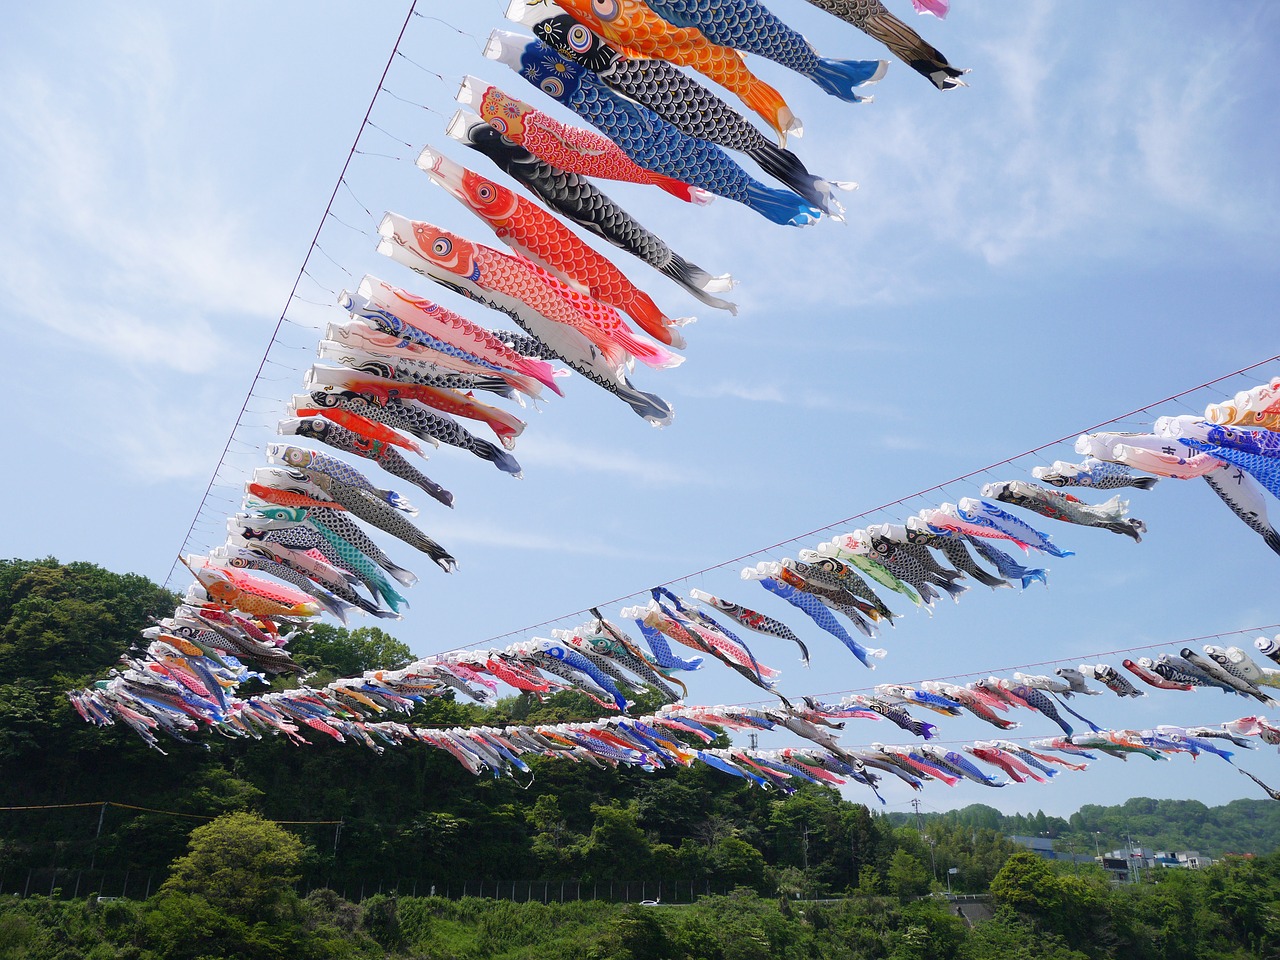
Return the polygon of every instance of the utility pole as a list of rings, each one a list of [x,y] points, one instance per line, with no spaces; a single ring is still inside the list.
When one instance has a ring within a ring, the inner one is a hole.
[[[108,806],[107,802],[103,802],[101,808],[96,831],[91,855],[90,870],[94,869],[96,861],[96,855],[104,821],[106,811]]]
[[[933,838],[924,832],[923,820],[920,810],[920,800],[916,798],[911,801],[915,813],[918,832],[923,840],[928,843],[931,862],[932,875],[934,880],[937,881],[937,869]]]

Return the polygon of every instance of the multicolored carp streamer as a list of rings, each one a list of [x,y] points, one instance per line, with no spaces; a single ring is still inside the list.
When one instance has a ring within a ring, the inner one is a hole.
[[[874,665],[869,661],[873,658],[884,658],[886,651],[879,649],[868,649],[852,637],[835,618],[831,610],[822,599],[775,577],[771,566],[761,564],[768,569],[746,568],[741,573],[742,579],[757,580],[767,590],[804,612],[822,629],[838,639],[869,669],[874,669]],[[857,626],[863,621],[854,621]],[[869,635],[870,629],[863,627]]]
[[[526,260],[470,241],[424,220],[407,220],[388,213],[383,225],[393,224],[397,243],[402,239],[399,229],[406,224],[413,238],[403,245],[418,258],[455,276],[461,276],[485,291],[516,300],[546,319],[585,337],[605,363],[619,370],[633,358],[654,367],[677,367],[685,359],[636,335],[612,308],[599,303]]]
[[[828,215],[839,219],[844,210],[833,196],[834,189],[854,190],[856,183],[825,180],[810,173],[796,154],[773,144],[733,108],[674,65],[661,60],[627,58],[568,14],[561,14],[531,23],[535,36],[564,57],[594,72],[604,84],[619,94],[649,109],[683,133],[748,155],[763,170]],[[542,17],[535,7],[530,12]]]
[[[799,783],[859,783],[875,791],[886,774],[918,790],[931,780],[953,785],[965,780],[989,786],[1048,781],[1064,770],[1083,770],[1098,753],[1124,758],[1135,752],[1160,761],[1174,754],[1212,754],[1232,763],[1233,748],[1249,748],[1254,737],[1280,746],[1280,727],[1252,715],[1217,726],[1103,729],[1069,708],[1062,698],[1101,694],[1086,681],[1098,678],[1123,698],[1136,692],[1114,682],[1114,668],[1101,664],[1059,668],[1054,676],[1018,673],[958,685],[934,680],[911,687],[889,683],[830,705],[812,697],[770,708],[682,705],[663,675],[660,658],[649,656],[602,616],[548,639],[534,638],[497,650],[449,653],[327,684],[240,698],[239,685],[260,676],[241,662],[267,673],[298,672],[284,648],[291,636],[278,627],[308,613],[309,595],[269,584],[210,558],[191,556],[186,562],[221,602],[193,598],[143,635],[150,642],[142,659],[128,657],[112,678],[68,695],[82,719],[102,726],[122,721],[159,750],[159,733],[188,745],[207,729],[231,736],[283,735],[300,744],[310,743],[306,728],[338,742],[356,742],[379,752],[417,741],[447,751],[474,774],[533,776],[529,759],[556,757],[650,770],[701,762],[760,786],[790,791]],[[503,684],[536,697],[574,687],[616,716],[584,723],[428,729],[396,721],[428,697],[460,694],[480,703],[490,702]],[[1026,708],[1060,726],[1063,735],[1020,744],[1002,740],[976,741],[951,749],[929,743],[846,745],[837,735],[851,720],[885,721],[923,742],[939,737],[938,725],[911,716],[912,706],[950,720],[966,711],[1005,730],[1018,724],[998,715]],[[1205,646],[1203,655],[1187,647],[1138,667],[1166,690],[1211,685],[1275,706],[1261,686],[1280,686],[1280,668],[1262,667],[1239,647]],[[776,672],[762,666],[730,633],[664,588],[655,588],[650,606],[620,611],[658,632],[721,659],[767,688]],[[734,732],[791,734],[809,742],[803,749],[744,750],[716,739]],[[629,694],[655,692],[667,704],[648,716],[628,717]],[[1279,638],[1259,638],[1257,649],[1280,664]],[[1087,733],[1075,732],[1059,709],[1089,725]]]
[[[650,335],[668,345],[683,347],[685,343],[676,328],[689,321],[668,318],[651,298],[633,284],[608,260],[582,241],[560,221],[530,201],[454,162],[428,146],[419,155],[416,164],[441,186],[489,225],[500,238],[520,254],[574,288],[626,313]]]
[[[760,80],[747,68],[741,55],[730,48],[710,42],[698,29],[671,25],[641,0],[559,0],[559,6],[588,28],[630,55],[661,59],[696,70],[735,94],[778,133],[780,144],[784,146],[787,133],[801,134],[802,126],[777,90]],[[507,11],[508,19],[523,22],[531,5],[522,0],[512,0]],[[562,12],[553,5],[537,3],[535,16]]]
[[[482,422],[488,425],[505,449],[512,449],[526,424],[503,409],[476,400],[472,395],[450,388],[429,386],[412,380],[380,375],[394,370],[382,370],[376,373],[367,373],[348,367],[313,365],[305,374],[304,385],[311,393],[320,390],[369,394],[387,399],[414,401],[440,412]]]
[[[1204,418],[1185,415],[1157,418],[1150,434],[1101,432],[1079,436],[1075,445],[1077,452],[1088,454],[1090,459],[1079,465],[1056,463],[1049,469],[1037,468],[1033,475],[1055,485],[1093,485],[1105,488],[1128,485],[1150,488],[1157,481],[1153,478],[1133,478],[1129,470],[1136,469],[1161,477],[1177,479],[1203,478],[1214,494],[1274,552],[1280,554],[1280,533],[1270,524],[1266,493],[1280,497],[1280,416],[1280,377],[1239,393],[1232,400],[1207,405]]]
[[[938,722],[922,722],[910,712],[920,708],[950,719],[968,713],[1004,730],[1020,725],[1006,715],[1025,708],[1057,725],[1073,748],[1130,750],[1135,742],[1152,753],[1221,753],[1210,740],[1229,735],[1207,728],[1119,734],[1119,740],[1068,705],[1071,697],[1103,695],[1088,682],[1095,679],[1123,699],[1140,694],[1109,663],[1083,664],[1038,675],[991,676],[963,685],[938,679],[913,686],[882,684],[870,695],[853,694],[833,705],[808,697],[793,705],[778,686],[778,671],[763,665],[737,635],[666,588],[655,588],[648,606],[622,609],[620,616],[634,618],[654,650],[650,655],[593,608],[594,621],[495,650],[447,653],[419,661],[405,672],[385,672],[335,683],[329,692],[349,709],[350,701],[378,703],[378,687],[367,684],[372,675],[405,698],[448,692],[488,704],[502,684],[539,696],[572,686],[612,713],[626,713],[636,692],[650,691],[670,705],[681,699],[669,681],[669,668],[698,668],[702,660],[674,658],[665,643],[669,639],[717,659],[778,698],[781,708],[667,708],[663,714],[708,742],[719,727],[761,731],[781,727],[817,744],[842,762],[859,769],[858,752],[840,744],[832,732],[853,719],[885,719],[911,735],[930,741],[938,735]],[[186,559],[203,587],[187,604],[205,604],[211,631],[233,628],[249,637],[228,649],[259,657],[268,669],[289,669],[274,623],[315,615],[316,593],[266,584],[229,559],[248,557],[249,547]],[[1280,687],[1280,639],[1258,641],[1257,648],[1278,666],[1263,666],[1237,646],[1204,646],[1203,653],[1189,648],[1123,663],[1145,685],[1186,692],[1203,685],[1275,706],[1267,687]],[[808,564],[792,562],[751,567],[750,578],[772,583],[771,590],[810,613],[826,631],[849,636],[822,607],[840,611],[843,604],[822,593],[809,594],[776,575],[809,569]],[[975,770],[945,749],[874,747],[879,763],[885,750],[915,771],[944,781],[975,780]],[[239,522],[244,530],[325,530],[324,521],[337,525],[331,507],[271,507]],[[1033,782],[1018,766],[1035,758],[1009,757],[1007,746],[975,744],[968,754]],[[696,590],[691,596],[753,627],[771,625],[775,636],[791,634],[786,628]],[[346,589],[361,578],[307,559],[296,568],[324,573],[315,580]],[[259,470],[254,478],[257,489],[283,489],[291,480],[287,471]],[[282,557],[318,541],[306,538],[274,543],[255,557]],[[349,546],[337,556],[358,572]],[[1080,734],[1066,716],[1086,725],[1090,732]],[[330,545],[341,539],[329,531]],[[377,730],[364,729],[376,741]]]
[[[1153,489],[1159,479],[1153,477],[1135,476],[1128,466],[1091,457],[1080,463],[1074,464],[1063,461],[1055,461],[1051,467],[1036,466],[1031,473],[1035,479],[1042,480],[1055,486],[1072,486],[1093,487],[1099,489],[1111,489],[1130,487],[1146,490]]]
[[[1029,546],[1055,557],[1063,558],[1073,556],[1073,552],[1058,548],[1047,535],[1033,528],[1028,524],[992,503],[976,498],[963,498],[959,501],[957,512],[959,517],[966,522],[997,531],[1005,535],[1012,541],[1025,547]]]
[[[884,45],[898,58],[941,90],[951,89],[965,85],[959,78],[970,71],[952,66],[944,55],[922,38],[913,29],[893,15],[879,0],[807,0],[813,5],[849,23]],[[924,3],[917,1],[917,9],[923,7]],[[939,16],[945,15],[945,5],[942,5],[942,12]]]
[[[597,127],[641,167],[671,176],[678,175],[709,193],[738,201],[775,223],[802,227],[815,222],[823,213],[792,192],[768,187],[755,180],[715,145],[683,133],[651,111],[615,93],[594,74],[540,42],[501,31],[493,31],[485,48],[486,57],[504,62],[532,84]]]
[[[1089,504],[1071,495],[1046,489],[1025,481],[1004,481],[983,485],[982,496],[1021,507],[1049,518],[1086,526],[1097,526],[1127,536],[1139,543],[1146,526],[1140,519],[1125,519],[1129,504],[1117,495],[1105,503],[1097,505]]]
[[[240,698],[239,685],[258,676],[241,664],[247,660],[265,672],[298,671],[281,648],[290,638],[277,630],[278,615],[246,616],[207,604],[178,607],[174,616],[143,632],[149,643],[143,659],[127,657],[112,678],[67,695],[83,720],[101,726],[122,722],[159,750],[161,734],[186,745],[210,729],[235,737],[285,736],[297,744],[311,744],[307,730],[340,743],[357,743],[378,752],[415,741],[444,750],[475,775],[533,776],[529,760],[556,758],[651,770],[701,762],[761,787],[790,792],[800,783],[864,784],[884,803],[878,788],[886,774],[916,790],[933,781],[953,786],[966,779],[987,786],[1047,782],[1065,770],[1082,771],[1099,753],[1123,759],[1135,753],[1160,761],[1176,754],[1212,754],[1228,762],[1255,738],[1280,746],[1280,727],[1252,715],[1216,726],[1159,726],[1142,730],[1092,728],[1075,734],[1057,713],[1054,697],[1090,692],[1084,676],[1103,677],[1102,665],[1058,669],[1057,676],[992,677],[961,686],[939,682],[922,683],[919,689],[888,684],[877,687],[874,696],[854,694],[833,705],[807,696],[799,707],[699,706],[674,703],[675,697],[632,644],[622,638],[618,657],[619,630],[600,618],[550,640],[535,639],[484,653],[454,652],[328,684]],[[397,721],[426,698],[459,693],[484,704],[498,692],[500,682],[538,696],[572,685],[615,712],[627,709],[626,690],[661,692],[669,704],[652,714],[564,724],[422,728]],[[1019,743],[982,739],[951,749],[930,743],[847,745],[836,735],[852,720],[887,721],[924,742],[938,737],[938,727],[911,716],[910,705],[953,718],[964,710],[1008,728],[993,712],[1028,707],[1061,726],[1065,735]],[[1261,668],[1238,648],[1205,647],[1205,653],[1236,681],[1235,692],[1257,697],[1241,680],[1273,674],[1280,686],[1280,669]],[[789,733],[809,742],[804,748],[747,749],[713,744],[727,732]],[[1257,646],[1280,660],[1280,639],[1260,638]],[[278,604],[300,599],[272,587],[265,592]],[[1184,647],[1181,659],[1205,659]],[[203,569],[204,558],[190,557],[192,569]],[[677,604],[678,598],[659,588],[655,593]],[[242,590],[258,589],[241,579]]]
[[[1122,464],[1164,477],[1183,479],[1199,477],[1215,468],[1223,462],[1208,455],[1196,453],[1188,444],[1150,434],[1103,432],[1078,437],[1075,446],[1076,452],[1095,458]]]
[[[648,356],[675,363],[681,359],[622,331],[621,321],[597,303],[589,316],[578,309],[580,294],[546,274],[540,275],[532,264],[468,242],[426,224],[388,213],[381,222],[378,251],[447,287],[510,316],[527,333],[572,368],[625,401],[637,414],[658,425],[668,424],[675,414],[670,405],[659,397],[638,391],[625,376],[624,367],[628,352],[624,344],[633,342]],[[598,342],[607,342],[615,363],[605,356]],[[482,262],[496,267],[486,278]],[[532,304],[521,298],[527,294]]]
[[[319,388],[306,395],[294,397],[290,404],[292,411],[310,406],[323,410],[332,408],[349,410],[437,445],[442,442],[471,452],[480,458],[491,462],[500,469],[516,477],[522,476],[521,467],[514,457],[496,445],[474,436],[451,417],[430,410],[414,402],[375,393],[358,393],[354,391]]]
[[[402,449],[425,456],[421,442],[464,449],[518,478],[521,465],[505,450],[468,432],[453,417],[474,419],[490,426],[502,447],[511,448],[526,424],[508,411],[475,399],[475,390],[524,403],[523,397],[538,399],[547,387],[561,396],[558,380],[564,375],[543,357],[544,345],[533,340],[528,353],[520,353],[504,338],[438,305],[378,279],[365,276],[354,295],[344,290],[337,299],[353,320],[328,325],[317,355],[341,366],[313,365],[303,377],[307,393],[293,396],[277,431],[317,440],[338,451],[367,459],[450,507],[455,496],[405,458]],[[214,559],[272,575],[307,593],[323,610],[346,624],[355,611],[382,618],[399,618],[408,603],[385,574],[409,586],[417,576],[391,559],[357,523],[358,519],[425,554],[448,573],[457,567],[455,556],[404,516],[419,512],[398,493],[383,488],[338,457],[284,444],[268,445],[268,457],[282,468],[256,470],[246,489],[245,512],[228,521],[228,545],[210,552]]]
[[[492,332],[432,302],[370,276],[364,276],[355,295],[344,292],[339,295],[338,303],[354,317],[383,333],[427,350],[440,351],[442,342],[493,371],[508,370],[534,380],[562,396],[555,379],[562,374],[546,361],[520,354]]]
[[[448,507],[453,507],[453,495],[410,464],[396,451],[395,447],[377,440],[368,440],[320,416],[300,418],[285,418],[278,423],[278,433],[291,434],[322,442],[339,450],[355,454],[376,462],[389,473],[407,480],[426,492],[434,499]]]
[[[905,542],[937,550],[957,570],[994,589],[1000,587],[1011,587],[1009,581],[993,575],[980,566],[968,551],[963,537],[948,530],[932,529],[920,516],[910,517],[904,527]]]
[[[792,641],[799,647],[802,664],[808,666],[810,658],[808,649],[803,642],[791,629],[781,622],[738,604],[723,600],[697,589],[690,589],[689,594],[693,598],[707,604],[717,611],[726,615],[742,626],[762,634]]]
[[[911,715],[918,708],[949,719],[965,712],[1005,731],[1020,724],[1012,716],[1024,708],[1044,718],[1065,735],[1040,745],[1070,752],[1142,753],[1157,759],[1175,752],[1232,756],[1214,741],[1255,735],[1280,739],[1280,731],[1261,718],[1246,718],[1229,729],[1164,727],[1151,731],[1107,731],[1069,706],[1070,698],[1111,692],[1123,700],[1145,695],[1111,663],[1082,663],[1043,674],[1016,673],[959,684],[937,679],[909,686],[885,684],[831,706],[809,697],[792,703],[779,684],[779,672],[761,663],[736,633],[663,586],[646,606],[623,609],[652,649],[649,653],[594,609],[592,622],[494,651],[448,654],[422,661],[397,690],[411,697],[447,691],[487,703],[502,684],[537,695],[573,687],[613,713],[625,714],[636,694],[647,690],[668,704],[665,719],[708,744],[720,729],[787,730],[809,740],[849,769],[886,771],[916,785],[927,779],[1003,784],[965,758],[988,763],[1015,782],[1044,781],[1055,774],[1050,757],[1000,741],[978,742],[958,753],[934,748],[875,745],[863,760],[829,732],[854,719],[884,720],[925,741],[938,736],[938,724]],[[323,610],[344,622],[356,611],[396,617],[406,603],[382,571],[410,584],[415,576],[394,563],[359,529],[352,514],[418,548],[451,570],[454,559],[403,518],[410,505],[330,455],[277,443],[267,453],[284,468],[258,468],[246,488],[245,513],[232,518],[228,545],[185,559],[196,577],[178,622],[190,656],[243,657],[266,672],[295,671],[276,625],[310,620]],[[871,524],[783,560],[742,571],[836,636],[866,664],[886,651],[865,649],[835,617],[840,615],[869,637],[895,616],[876,594],[874,584],[930,606],[944,591],[959,599],[967,576],[996,587],[1019,578],[1024,587],[1044,574],[1021,567],[988,541],[1001,540],[1058,557],[1072,555],[997,503],[1085,526],[1097,526],[1137,538],[1119,496],[1099,506],[1021,480],[987,483],[982,499],[964,498],[896,524]],[[1184,693],[1207,687],[1274,707],[1280,682],[1280,643],[1260,637],[1256,649],[1276,666],[1264,665],[1238,646],[1185,647],[1120,663],[1143,687]],[[1160,419],[1152,435],[1110,434],[1081,438],[1086,452],[1113,455],[1125,447],[1168,458],[1160,444],[1205,444],[1216,457],[1235,453],[1272,461],[1280,447],[1268,434],[1181,417]],[[671,653],[670,640],[720,661],[780,701],[772,710],[681,707],[672,671],[700,668],[704,657],[681,658]],[[362,435],[320,415],[282,423],[282,432],[307,433],[349,452],[374,453],[373,461],[430,491],[400,453],[380,425],[345,410]],[[186,737],[192,706],[152,694],[135,702],[118,693],[79,703],[88,718],[113,712],[153,739],[156,729]],[[384,402],[423,385],[391,379],[407,371],[392,363],[381,382],[352,382],[353,371],[314,368],[308,378],[319,396],[382,394]],[[786,771],[784,758],[717,750],[694,750],[719,768],[767,785]],[[796,642],[806,661],[808,651],[799,635],[767,616],[694,589],[689,595],[745,627]],[[329,694],[340,704],[379,702],[361,681],[340,681]],[[475,360],[511,362],[512,335],[500,335]],[[1101,477],[1106,460],[1084,465],[1094,482],[1145,489],[1130,476]],[[1205,476],[1224,483],[1226,472],[1245,479],[1244,471],[1221,459]],[[600,755],[614,762],[630,745],[611,740]],[[171,640],[156,656],[175,670]],[[1054,475],[1077,480],[1081,472],[1054,464]],[[984,571],[969,545],[1002,576]],[[356,728],[375,741],[382,736],[368,725]],[[581,731],[556,734],[578,743]],[[205,722],[223,722],[223,707]],[[525,358],[539,351],[521,343]],[[253,574],[272,575],[286,587]],[[338,735],[363,737],[343,727]],[[221,692],[235,685],[224,677]]]
[[[937,591],[941,590],[957,601],[969,587],[955,582],[965,576],[961,571],[948,568],[938,563],[925,547],[908,539],[905,526],[893,524],[875,524],[862,531],[854,531],[859,543],[870,548],[869,555],[891,572],[910,585],[919,593],[929,607],[941,596]]]
[[[848,102],[885,73],[885,61],[828,60],[756,0],[561,0],[560,6],[514,0],[507,14],[533,26],[537,40],[495,30],[485,51],[600,130],[572,127],[482,81],[465,77],[457,98],[480,115],[457,112],[446,131],[531,190],[543,206],[427,147],[416,164],[509,245],[513,254],[476,243],[432,223],[387,212],[379,224],[377,250],[397,263],[513,320],[518,331],[496,331],[371,275],[336,296],[348,319],[327,324],[300,393],[291,399],[277,432],[323,443],[333,454],[281,442],[266,445],[267,465],[253,468],[223,543],[180,558],[195,578],[171,616],[143,630],[146,652],[129,651],[109,678],[67,695],[87,723],[127,725],[159,750],[162,735],[189,744],[203,734],[356,742],[376,751],[416,741],[445,751],[476,775],[533,777],[533,758],[563,757],[605,768],[659,769],[702,763],[763,788],[859,783],[875,791],[887,775],[918,790],[927,782],[1044,783],[1097,757],[1214,755],[1228,762],[1255,737],[1280,747],[1280,727],[1257,715],[1214,726],[1105,729],[1073,708],[1152,695],[1150,690],[1246,698],[1253,709],[1280,704],[1280,638],[1258,637],[1253,651],[1226,645],[1184,646],[1147,656],[956,682],[957,677],[881,685],[834,702],[786,694],[782,680],[727,623],[795,643],[807,667],[806,638],[773,617],[692,588],[687,602],[668,582],[617,615],[636,622],[637,640],[593,607],[586,622],[497,648],[453,651],[311,688],[289,642],[326,613],[346,625],[359,615],[398,620],[417,577],[380,544],[397,540],[452,573],[458,559],[410,518],[420,513],[403,495],[336,454],[357,456],[451,508],[455,497],[408,456],[462,449],[520,477],[512,450],[527,425],[504,402],[524,408],[557,395],[571,370],[610,392],[655,426],[672,422],[672,405],[629,380],[636,363],[665,370],[681,364],[685,324],[572,229],[575,225],[650,265],[705,304],[732,311],[729,275],[714,276],[671,250],[585,179],[592,176],[657,187],[696,206],[722,195],[778,223],[801,226],[843,213],[833,194],[852,185],[815,177],[795,154],[771,143],[734,109],[679,70],[691,66],[740,97],[784,139],[801,128],[780,94],[747,70],[741,50],[771,58]],[[1072,557],[1016,511],[1141,539],[1147,529],[1119,495],[1090,504],[1074,488],[1152,490],[1158,478],[1203,479],[1235,515],[1280,555],[1266,497],[1280,495],[1280,382],[1280,377],[1191,416],[1160,417],[1150,433],[1092,432],[1074,444],[1086,460],[1037,467],[1031,481],[1002,480],[895,522],[874,522],[741,572],[845,645],[866,667],[888,654],[853,637],[878,638],[900,617],[885,600],[895,593],[932,615],[944,594],[959,603],[973,581],[996,589],[1047,581],[1047,569],[1024,566],[1005,550]],[[601,719],[579,723],[429,728],[408,725],[415,706],[440,695],[490,704],[505,688],[539,699],[573,689],[600,707]],[[941,90],[963,86],[963,72],[875,0],[810,0],[877,39]],[[767,706],[695,706],[677,673],[712,666],[715,659],[768,696]],[[1000,739],[941,746],[942,727],[969,715],[1004,732],[1025,723],[1062,733],[1023,745]],[[891,724],[908,743],[849,745],[839,735],[862,721]],[[802,748],[741,749],[726,732],[800,738]],[[303,679],[295,689],[246,695],[245,686],[285,673]],[[722,147],[748,155],[786,190],[754,180]],[[453,418],[477,421],[493,431],[496,443],[473,436]],[[916,8],[944,15],[944,0],[915,0]],[[642,700],[664,706],[644,716],[629,716]]]
[[[448,135],[490,158],[497,166],[534,193],[550,208],[576,224],[650,265],[705,304],[736,314],[736,305],[712,295],[730,290],[734,281],[727,275],[714,276],[671,250],[663,241],[647,230],[584,177],[548,163],[511,141],[478,117],[459,111],[447,128]]]
[[[620,612],[621,616],[635,620],[652,647],[654,632],[692,649],[708,654],[742,675],[750,682],[769,692],[776,692],[774,680],[779,672],[759,663],[749,649],[722,632],[704,627],[692,618],[672,610],[656,598],[646,606],[636,606],[625,608]]]
[[[1236,425],[1275,430],[1280,424],[1280,378],[1274,378],[1269,382],[1238,393],[1231,400],[1207,405],[1203,419],[1215,425]]]
[[[704,203],[709,200],[706,194],[690,184],[639,165],[617,144],[604,135],[563,123],[491,85],[468,75],[457,94],[458,102],[475,110],[483,120],[506,138],[548,163],[572,172],[607,179],[654,185],[687,202]]]
[[[840,61],[820,57],[807,40],[780,20],[757,0],[645,0],[647,5],[669,23],[700,30],[705,37],[714,43],[770,59],[810,79],[825,92],[842,100],[858,102],[867,99],[856,92],[856,88],[880,80],[887,69],[886,61]]]

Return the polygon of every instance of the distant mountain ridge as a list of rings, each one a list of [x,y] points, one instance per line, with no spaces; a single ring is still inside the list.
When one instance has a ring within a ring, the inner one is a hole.
[[[1115,806],[1085,805],[1068,818],[1046,816],[1043,812],[1007,815],[992,807],[978,803],[956,810],[922,816],[925,823],[937,821],[958,828],[986,828],[1008,835],[1049,836],[1060,850],[1074,849],[1078,853],[1091,853],[1096,846],[1105,851],[1123,846],[1131,840],[1134,845],[1154,850],[1193,850],[1217,858],[1230,853],[1266,855],[1280,848],[1280,803],[1266,798],[1237,800],[1212,808],[1199,801],[1135,797]],[[889,816],[894,825],[914,824],[914,815],[894,813]]]

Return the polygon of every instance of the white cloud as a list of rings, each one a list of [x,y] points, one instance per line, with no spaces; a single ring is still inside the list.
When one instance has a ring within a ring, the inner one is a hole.
[[[659,487],[669,490],[679,486],[716,484],[716,480],[712,475],[678,463],[656,461],[631,454],[615,448],[606,448],[570,441],[541,433],[522,440],[518,457],[523,466],[546,471],[557,470],[576,475],[584,473],[599,473],[625,477],[636,485]]]
[[[825,410],[881,418],[896,418],[901,416],[901,411],[886,404],[856,401],[838,384],[829,390],[817,389],[807,383],[799,388],[773,383],[745,383],[738,381],[721,380],[714,383],[681,385],[680,395],[702,399],[727,399],[795,407],[808,410]]]
[[[60,36],[56,55],[36,44],[0,63],[0,81],[14,94],[0,101],[0,136],[6,145],[0,176],[0,198],[10,227],[0,239],[0,279],[8,293],[4,313],[14,324],[53,333],[59,354],[55,368],[75,378],[71,396],[52,396],[47,418],[71,448],[92,451],[105,469],[132,482],[153,483],[206,477],[230,426],[246,381],[286,294],[291,265],[255,238],[251,221],[257,210],[243,208],[234,188],[183,136],[186,97],[176,75],[170,37],[143,13],[98,16],[92,48]],[[65,82],[63,58],[75,58],[95,79],[91,90]],[[41,373],[34,367],[21,373],[39,391]],[[94,417],[82,416],[85,401],[93,401]]]
[[[964,54],[975,66],[970,88],[944,94],[892,91],[822,139],[800,150],[812,170],[858,179],[863,187],[849,198],[849,223],[788,232],[757,251],[753,265],[734,264],[742,276],[768,275],[772,283],[752,290],[758,306],[777,311],[833,302],[852,312],[874,306],[937,301],[974,284],[983,264],[1008,275],[1026,274],[1073,261],[1146,264],[1183,248],[1187,237],[1215,236],[1246,253],[1258,250],[1252,239],[1277,232],[1265,196],[1247,207],[1240,200],[1239,181],[1252,165],[1269,162],[1274,136],[1266,130],[1253,137],[1245,125],[1266,94],[1246,72],[1269,33],[1262,16],[1211,19],[1201,30],[1187,31],[1189,14],[1151,24],[1139,43],[1132,29],[1150,16],[1138,10],[1108,10],[1096,24],[1076,11],[1030,2],[1013,11],[995,7],[970,11],[985,39]]]
[[[531,529],[518,529],[506,524],[499,526],[473,518],[450,518],[436,520],[432,528],[432,535],[447,543],[463,543],[506,550],[530,551],[542,554],[560,555],[569,554],[581,556],[639,561],[670,560],[669,553],[654,553],[625,549],[626,541],[591,537],[565,537],[554,532]]]
[[[255,242],[248,212],[240,210],[237,198],[189,145],[173,138],[182,107],[172,74],[168,38],[144,20],[104,28],[96,77],[109,94],[110,109],[82,100],[48,73],[57,62],[31,58],[11,60],[4,71],[6,88],[19,93],[0,104],[0,127],[8,144],[7,174],[11,227],[35,251],[30,259],[47,263],[42,279],[45,287],[56,286],[64,300],[76,310],[99,304],[120,313],[151,314],[180,334],[184,331],[175,315],[268,313],[277,312],[287,291],[288,263]],[[10,288],[29,285],[30,275],[9,260],[0,270]]]

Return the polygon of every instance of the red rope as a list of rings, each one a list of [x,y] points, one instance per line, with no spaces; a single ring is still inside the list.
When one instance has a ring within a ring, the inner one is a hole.
[[[1205,389],[1273,362],[1280,361],[1280,354],[1257,362],[1097,424],[1092,425],[1034,447],[1024,452],[977,469],[895,500],[860,512],[826,525],[664,582],[657,586],[668,588],[716,570],[748,560],[839,527],[903,504],[1005,465],[1010,465],[1023,458],[1035,455],[1048,448],[1073,439],[1080,434],[1093,432],[1149,411],[1151,407],[1174,401],[1200,390]],[[584,608],[555,618],[490,637],[475,646],[483,646],[588,614],[590,608]],[[643,596],[649,591],[641,590],[593,605],[610,606]],[[469,649],[467,645],[440,651],[436,655]]]

